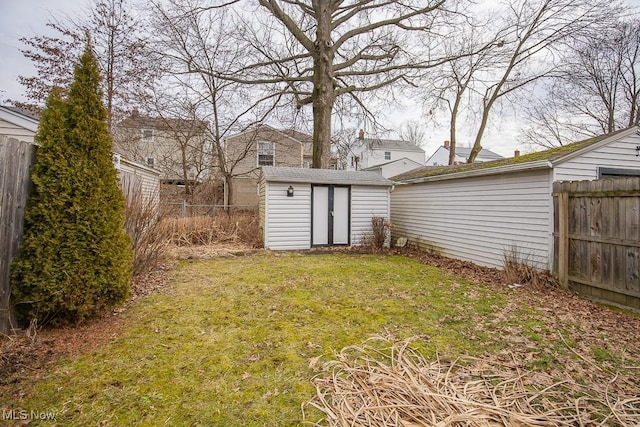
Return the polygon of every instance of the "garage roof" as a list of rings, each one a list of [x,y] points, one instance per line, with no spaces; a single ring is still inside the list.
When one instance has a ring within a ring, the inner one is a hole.
[[[262,166],[262,173],[266,181],[273,182],[298,182],[318,184],[357,185],[384,186],[393,186],[393,182],[383,177],[378,172],[360,171],[353,171],[322,169],[317,169],[286,167],[280,167]]]

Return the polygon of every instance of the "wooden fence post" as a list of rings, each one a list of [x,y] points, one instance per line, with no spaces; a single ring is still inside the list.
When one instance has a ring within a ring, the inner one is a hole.
[[[565,191],[558,192],[558,218],[559,222],[558,235],[559,240],[558,261],[558,277],[561,288],[568,289],[569,245],[569,229],[568,225],[569,207],[569,194]]]

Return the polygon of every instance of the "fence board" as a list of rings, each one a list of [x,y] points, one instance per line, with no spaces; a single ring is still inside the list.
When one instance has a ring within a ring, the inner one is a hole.
[[[558,269],[557,274],[562,284],[563,277],[562,267],[564,263],[568,272],[566,279],[570,288],[586,296],[635,309],[640,309],[640,177],[554,183],[554,207],[556,207],[554,226]],[[564,234],[568,250],[561,248]],[[567,199],[563,210],[562,199]],[[562,227],[568,229],[564,233]]]
[[[30,182],[30,168],[34,160],[35,152],[35,147],[29,143],[10,138],[0,134],[0,333],[9,333],[15,322],[12,314],[10,297],[11,293],[11,285],[9,279],[11,262],[17,254],[22,235],[24,212],[29,192]]]

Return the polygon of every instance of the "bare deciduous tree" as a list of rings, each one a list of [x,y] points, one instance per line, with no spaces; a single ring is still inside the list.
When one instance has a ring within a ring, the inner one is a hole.
[[[31,102],[22,105],[31,108],[42,105],[52,87],[57,86],[64,88],[68,87],[73,78],[72,74],[74,63],[86,42],[90,38],[101,71],[103,95],[108,114],[108,123],[111,130],[114,118],[136,105],[142,105],[149,99],[147,90],[153,80],[153,69],[144,56],[146,42],[139,30],[140,21],[130,13],[131,5],[124,0],[94,0],[85,17],[51,21],[46,25],[59,34],[55,36],[40,35],[20,40],[28,47],[21,52],[35,65],[36,76],[19,76],[19,80],[26,90],[26,96]]]
[[[241,147],[236,147],[232,150],[225,146],[226,138],[236,133],[242,132],[264,121],[279,103],[283,94],[259,87],[246,87],[233,79],[222,79],[221,75],[230,76],[243,65],[248,53],[238,41],[239,33],[244,29],[231,9],[224,7],[209,7],[205,1],[195,0],[173,0],[154,4],[154,26],[158,31],[153,47],[158,53],[158,64],[164,71],[163,79],[165,90],[174,91],[179,89],[198,107],[200,119],[208,121],[211,145],[212,168],[216,170],[226,185],[224,205],[229,205],[233,198],[233,179],[248,172],[237,167],[255,150],[255,141],[250,139]]]
[[[293,96],[299,109],[311,104],[313,113],[313,168],[329,167],[330,159],[332,116],[336,100],[343,96],[349,96],[366,112],[367,106],[361,96],[400,82],[409,83],[415,76],[416,69],[430,67],[439,62],[422,49],[425,45],[409,41],[413,34],[427,34],[442,19],[450,16],[450,10],[445,8],[445,0],[404,0],[329,1],[313,0],[258,0],[259,5],[268,13],[268,17],[258,16],[259,20],[246,35],[256,60],[227,75],[219,73],[220,77],[246,83],[275,85],[283,93]]]
[[[638,124],[640,85],[640,21],[620,22],[600,32],[598,38],[590,37],[572,47],[571,53],[566,57],[562,68],[563,72],[550,83],[546,97],[542,97],[528,108],[531,123],[524,133],[524,139],[531,144],[546,147],[552,147]]]
[[[450,130],[452,134],[451,140],[455,140],[456,122],[465,102],[467,111],[472,111],[477,117],[472,149],[467,162],[473,162],[481,150],[483,137],[496,106],[501,101],[513,101],[515,96],[523,89],[542,79],[558,73],[557,56],[561,54],[568,43],[586,34],[592,34],[596,27],[604,25],[617,11],[611,1],[597,0],[507,0],[498,10],[485,11],[491,14],[490,24],[482,27],[482,40],[487,48],[474,55],[467,54],[460,60],[446,64],[450,69],[445,71],[444,90],[438,95],[446,100],[451,117]],[[477,38],[469,36],[467,41],[463,38],[460,44],[462,52],[469,51],[469,46],[478,43]]]

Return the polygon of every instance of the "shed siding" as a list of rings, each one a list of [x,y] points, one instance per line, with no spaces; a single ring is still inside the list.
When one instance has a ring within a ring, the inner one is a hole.
[[[640,161],[636,154],[636,146],[640,145],[640,135],[634,134],[608,144],[588,152],[570,160],[558,164],[554,169],[554,181],[577,180],[589,180],[598,179],[598,167],[607,167],[625,169],[640,169]]]
[[[389,187],[359,186],[351,186],[351,241],[352,245],[360,245],[364,236],[368,235],[372,232],[371,223],[372,216],[384,217],[389,219],[389,208],[390,204]]]
[[[294,183],[295,193],[294,197],[287,197],[287,188],[292,184],[286,183],[268,182],[266,186],[267,199],[265,235],[268,235],[268,240],[264,242],[267,249],[286,250],[309,249],[311,242],[311,184]]]
[[[5,120],[0,119],[0,135],[6,135],[10,137],[15,138],[22,141],[29,142],[33,143],[35,134],[33,131],[23,128],[25,127],[18,126]]]
[[[522,254],[539,267],[548,269],[551,213],[549,171],[541,170],[481,177],[456,179],[408,185],[397,185],[391,196],[391,219],[394,225],[393,232],[394,237],[408,237],[410,244],[438,249],[443,255],[470,261],[481,265],[502,268],[504,252],[516,246]]]

